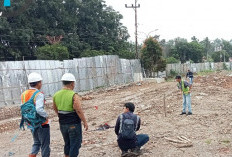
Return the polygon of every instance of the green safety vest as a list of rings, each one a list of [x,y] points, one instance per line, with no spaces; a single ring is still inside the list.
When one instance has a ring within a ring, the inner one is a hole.
[[[63,89],[59,91],[54,94],[53,99],[55,103],[58,110],[59,111],[70,111],[70,112],[74,111],[73,106],[73,97],[75,93],[74,91],[66,89]]]
[[[186,87],[185,89],[184,85],[184,81],[182,80],[181,79],[181,83],[183,94],[187,95],[188,93],[189,95],[189,87]]]

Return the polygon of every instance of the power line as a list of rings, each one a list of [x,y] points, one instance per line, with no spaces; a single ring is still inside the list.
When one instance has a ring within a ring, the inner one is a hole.
[[[139,59],[138,48],[138,37],[137,30],[138,26],[137,19],[137,8],[140,8],[140,4],[137,5],[137,0],[135,0],[135,5],[132,4],[131,6],[127,6],[127,4],[125,4],[125,7],[128,8],[133,8],[135,12],[135,39],[136,53],[136,58]]]

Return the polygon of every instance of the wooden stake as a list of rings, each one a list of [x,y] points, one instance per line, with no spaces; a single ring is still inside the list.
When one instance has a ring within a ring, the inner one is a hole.
[[[166,109],[165,97],[165,93],[164,96],[164,108],[165,118],[167,116]]]

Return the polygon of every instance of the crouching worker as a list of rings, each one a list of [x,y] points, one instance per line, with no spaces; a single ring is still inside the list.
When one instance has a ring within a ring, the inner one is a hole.
[[[24,123],[26,123],[28,128],[31,129],[32,134],[34,143],[32,147],[31,153],[28,157],[36,157],[41,148],[41,156],[44,157],[49,157],[50,155],[50,128],[48,122],[48,116],[44,109],[44,103],[45,101],[44,94],[39,91],[42,87],[42,78],[40,74],[36,73],[32,73],[28,75],[28,82],[31,88],[27,90],[22,93],[21,98],[22,105],[21,106],[21,110],[22,118],[20,126],[20,128],[24,128]]]
[[[119,116],[116,122],[115,131],[115,132],[118,137],[118,145],[122,152],[122,155],[120,156],[124,157],[128,155],[128,154],[139,155],[140,153],[140,148],[149,141],[149,136],[146,134],[142,134],[136,135],[136,130],[137,132],[140,128],[140,124],[141,122],[140,117],[134,114],[133,113],[135,109],[135,107],[133,103],[126,103],[125,105],[124,103],[123,111],[124,113],[120,115]],[[128,152],[129,150],[130,152],[130,153]]]
[[[62,76],[63,87],[64,88],[54,94],[53,99],[53,107],[59,118],[60,130],[62,134],[65,145],[64,146],[64,151],[65,157],[76,157],[78,156],[82,141],[82,130],[81,121],[83,121],[84,127],[87,132],[88,128],[88,125],[81,107],[81,103],[78,97],[78,95],[72,90],[74,89],[76,80],[73,74],[69,73],[67,73]]]

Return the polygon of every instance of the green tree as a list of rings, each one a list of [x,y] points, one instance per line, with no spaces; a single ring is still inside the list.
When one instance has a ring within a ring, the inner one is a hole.
[[[164,70],[166,66],[166,62],[165,61],[162,57],[162,49],[158,41],[155,39],[151,37],[147,39],[146,39],[141,50],[142,55],[141,57],[143,65],[145,69],[151,72],[155,72]]]
[[[46,37],[52,37],[56,40],[57,36],[61,36],[61,44],[68,48],[70,58],[79,57],[87,50],[91,50],[102,51],[117,55],[121,50],[127,50],[127,40],[129,36],[127,29],[121,22],[122,15],[117,12],[110,7],[107,6],[103,0],[66,0],[32,1],[32,3],[25,5],[26,0],[15,0],[10,8],[0,7],[0,12],[2,12],[4,16],[0,16],[0,53],[2,53],[0,60],[21,60],[23,55],[28,59],[34,59],[38,47],[44,46],[49,43]],[[24,9],[20,13],[16,13],[19,8]],[[14,15],[12,16],[6,16],[8,15]]]
[[[170,52],[172,57],[173,57],[180,60],[182,62],[180,63],[185,63],[187,61],[191,60],[196,63],[200,62],[202,61],[203,53],[204,48],[203,48],[201,44],[196,41],[189,42],[191,43],[180,41],[182,42],[177,42],[174,47],[175,48],[172,48]]]
[[[223,40],[222,41],[222,46],[223,44],[222,49],[226,51],[231,58],[232,56],[232,45],[229,41]]]
[[[202,45],[195,41],[194,41],[188,44],[189,46],[189,55],[188,53],[189,59],[190,59],[195,63],[203,62],[202,61],[204,49]]]
[[[92,57],[102,55],[108,55],[109,53],[103,51],[91,50],[88,50],[84,51],[81,55],[81,57]]]
[[[215,62],[223,62],[224,60],[224,54],[225,56],[225,60],[226,62],[229,61],[229,55],[226,51],[222,50],[224,51],[219,51],[215,52],[212,54],[212,58],[214,61]]]
[[[166,58],[167,65],[168,64],[179,63],[179,59],[178,61],[177,59],[173,57],[170,57]]]
[[[200,42],[204,49],[203,56],[205,56],[206,60],[208,58],[209,60],[209,58],[213,51],[214,51],[213,46],[210,41],[208,37],[207,37],[202,41]]]
[[[180,41],[182,42],[177,42],[175,45],[175,47],[171,49],[171,53],[173,57],[177,58],[182,62],[180,63],[184,63],[190,59],[189,54],[190,54],[189,51],[189,44],[186,42],[184,42]]]
[[[190,38],[192,39],[191,40],[194,42],[195,40],[195,42],[199,42],[199,40],[194,36]]]
[[[59,44],[56,44],[52,45],[46,45],[39,48],[38,49],[36,53],[37,59],[44,60],[61,60],[68,59],[69,57],[69,55],[67,47],[63,46]]]

